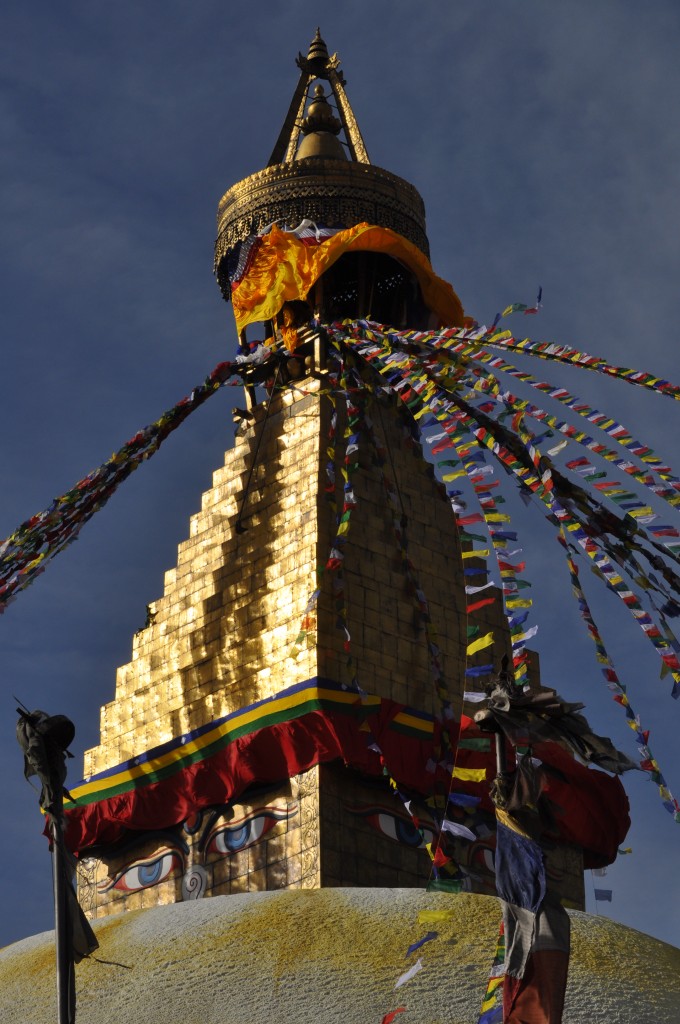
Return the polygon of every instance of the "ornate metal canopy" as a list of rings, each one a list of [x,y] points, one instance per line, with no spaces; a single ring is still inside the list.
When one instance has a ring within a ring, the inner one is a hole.
[[[307,55],[297,57],[300,77],[280,133],[266,168],[233,185],[220,200],[217,219],[218,233],[215,249],[215,272],[225,300],[231,293],[226,261],[234,247],[275,222],[293,228],[306,218],[324,226],[346,228],[365,222],[392,229],[413,243],[428,257],[429,247],[426,231],[424,203],[418,191],[407,181],[371,163],[360,131],[345,92],[345,83],[336,53],[331,56],[318,30]],[[328,83],[329,93],[325,93],[323,82]]]

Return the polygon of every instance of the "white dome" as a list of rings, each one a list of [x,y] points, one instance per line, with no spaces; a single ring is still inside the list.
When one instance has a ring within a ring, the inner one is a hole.
[[[95,921],[100,948],[95,954],[109,965],[87,960],[76,968],[78,1024],[341,1024],[379,1024],[388,1011],[404,1005],[403,1024],[471,1024],[477,1019],[495,946],[500,913],[498,902],[490,897],[426,893],[421,890],[352,888],[267,892],[217,897],[121,914]],[[676,1024],[680,1019],[680,950],[608,919],[574,912],[572,918],[572,952],[564,1024]],[[56,1018],[53,935],[46,932],[0,950],[0,987],[3,1024],[51,1024]],[[452,919],[440,925],[419,924],[419,911],[452,909]],[[395,993],[395,981],[421,955],[424,969]],[[406,948],[431,929],[440,935],[407,960]]]

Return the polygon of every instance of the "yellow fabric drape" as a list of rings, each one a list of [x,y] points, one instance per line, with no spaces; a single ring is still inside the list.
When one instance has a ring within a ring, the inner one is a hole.
[[[423,253],[413,244],[392,230],[362,223],[351,228],[343,230],[319,245],[306,245],[293,234],[282,231],[274,225],[269,233],[264,236],[247,273],[232,292],[232,298],[237,328],[239,332],[250,323],[272,319],[287,301],[304,300],[317,279],[347,251],[371,251],[384,253],[398,259],[414,273],[420,286],[426,306],[439,318],[439,326],[463,326],[463,310],[459,299],[450,284],[437,276]]]

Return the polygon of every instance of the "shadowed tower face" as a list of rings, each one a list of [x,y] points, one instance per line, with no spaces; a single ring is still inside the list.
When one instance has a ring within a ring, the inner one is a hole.
[[[411,184],[371,164],[344,89],[343,73],[318,33],[307,56],[297,58],[301,77],[268,167],[231,187],[219,203],[215,269],[224,297],[233,300],[242,356],[254,359],[237,435],[179,546],[176,566],[166,573],[163,595],[149,605],[148,624],[133,637],[132,660],[117,671],[115,698],[102,708],[100,744],[85,754],[86,781],[107,813],[93,812],[73,843],[82,856],[80,899],[92,916],[208,895],[271,889],[346,885],[423,886],[432,872],[426,845],[437,837],[437,816],[450,786],[450,765],[444,765],[462,709],[468,631],[494,632],[494,647],[468,659],[467,666],[490,664],[484,681],[498,671],[510,644],[499,598],[467,616],[465,586],[486,583],[452,512],[451,503],[424,459],[409,424],[388,394],[358,400],[359,368],[336,362],[314,320],[368,317],[398,326],[462,325],[462,310],[455,293],[430,270],[422,200]],[[452,821],[474,833],[474,841],[450,841],[463,889],[493,893],[493,816],[465,802],[453,806]],[[577,906],[582,902],[581,852],[560,845],[548,857],[553,884]],[[280,355],[274,371],[257,362],[256,341],[264,339]],[[468,764],[491,743],[479,737]],[[267,389],[258,405],[255,387]]]

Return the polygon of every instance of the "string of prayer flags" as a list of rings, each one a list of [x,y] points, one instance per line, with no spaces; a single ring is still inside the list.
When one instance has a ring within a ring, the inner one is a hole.
[[[571,547],[563,530],[557,537],[563,547],[569,571],[573,594],[578,604],[579,610],[588,632],[595,645],[597,661],[601,665],[604,678],[615,702],[624,709],[628,723],[635,733],[638,741],[638,750],[641,756],[640,765],[643,770],[650,772],[652,778],[658,786],[664,808],[673,815],[676,821],[680,821],[680,806],[671,793],[649,746],[649,731],[642,728],[639,716],[635,714],[624,687],[619,678],[612,660],[605,646],[580,582],[578,568],[574,560]]]
[[[338,569],[342,560],[342,554],[333,540],[325,563],[317,566],[317,586],[310,596],[302,616],[300,627],[290,654],[290,658],[297,659],[304,648],[313,646],[316,634],[316,609],[321,592],[320,584],[327,569]],[[325,492],[333,519],[337,522],[336,481],[335,465],[336,456],[337,408],[334,391],[338,384],[337,377],[330,377],[331,388],[328,396],[333,408],[328,431],[325,469],[327,480]],[[334,578],[334,591],[341,590],[337,585]]]
[[[510,620],[509,611],[518,599],[513,596],[518,590],[529,584],[516,578],[514,574],[524,568],[524,564],[519,568],[502,561],[499,553],[506,549],[508,532],[499,530],[497,524],[509,521],[509,517],[498,512],[498,506],[504,499],[490,493],[500,482],[486,479],[487,475],[493,472],[492,466],[480,464],[480,454],[472,458],[475,446],[474,435],[470,433],[473,423],[463,409],[456,408],[453,420],[457,425],[452,429],[462,430],[453,442],[475,492],[495,550],[500,571],[506,616]],[[513,636],[513,661],[516,685],[525,682],[527,660],[522,641]],[[443,424],[448,423],[444,415],[452,409],[451,402],[443,401],[438,397],[436,411],[434,403],[429,406]],[[449,381],[443,384],[449,391]],[[513,628],[509,620],[511,632]]]
[[[414,565],[408,553],[407,520],[400,503],[395,481],[391,479],[386,470],[388,455],[386,447],[377,437],[372,420],[364,410],[362,424],[373,450],[383,490],[391,517],[393,535],[399,551],[401,567],[406,579],[408,588],[413,596],[418,625],[423,628],[427,645],[431,679],[439,702],[443,719],[452,715],[447,683],[444,674],[437,634],[430,613],[428,600],[423,590]],[[445,733],[441,736],[446,744]]]
[[[84,524],[104,506],[123,481],[158,450],[165,439],[193,412],[235,375],[240,374],[240,363],[223,362],[218,365],[200,385],[152,424],[141,429],[104,463],[89,473],[69,490],[56,499],[45,509],[24,522],[0,545],[0,615],[19,592],[27,587],[46,567],[55,556],[75,541]]]
[[[371,420],[364,409],[362,424],[372,446],[392,520],[393,532],[400,554],[401,563],[409,588],[414,597],[419,624],[423,627],[429,656],[430,674],[439,703],[442,723],[453,716],[443,671],[439,645],[430,614],[428,602],[417,577],[415,568],[408,554],[407,529],[407,519],[402,508],[398,507],[399,496],[395,485],[386,472],[387,452],[375,434]],[[435,822],[439,827],[439,834],[435,848],[432,843],[425,843],[435,872],[442,867],[455,874],[459,870],[450,857],[446,855],[440,845],[445,821],[430,807]],[[434,766],[439,761],[453,766],[452,779],[455,774],[455,755],[451,750],[446,730],[441,730],[439,741],[430,760]],[[418,832],[423,835],[419,822],[411,812],[409,801],[403,802]]]
[[[499,371],[519,380],[553,399],[599,428],[644,463],[645,469],[641,470],[629,461],[620,459],[616,452],[597,441],[585,431],[579,431],[575,426],[552,415],[541,408],[506,391],[502,391],[502,399],[512,408],[522,410],[534,419],[564,434],[565,438],[581,444],[594,453],[630,474],[676,506],[680,497],[676,492],[680,489],[680,480],[648,446],[635,439],[624,425],[593,408],[565,389],[543,382],[527,371],[519,369],[499,356],[482,350],[475,353],[475,359],[495,372]],[[654,485],[650,472],[656,473],[664,482],[664,486]],[[497,383],[496,379],[491,375],[490,379]],[[549,455],[558,453],[550,450]]]
[[[335,352],[337,373],[331,379],[346,409],[346,423],[343,435],[345,442],[345,459],[341,472],[344,483],[343,516],[338,516],[334,495],[332,503],[337,522],[349,524],[351,511],[357,505],[354,493],[353,478],[358,468],[359,438],[361,434],[365,435],[374,450],[383,485],[392,514],[395,538],[400,551],[402,564],[424,626],[434,684],[442,709],[442,722],[453,717],[444,680],[436,634],[431,623],[427,599],[419,584],[413,564],[408,556],[405,523],[397,508],[397,491],[384,470],[386,461],[385,452],[376,437],[371,420],[365,409],[360,380],[354,376],[336,345]],[[325,568],[334,571],[333,586],[337,626],[343,633],[345,639],[343,644],[352,681],[350,685],[363,703],[365,695],[358,683],[358,669],[352,654],[342,570],[343,554],[339,552],[338,557],[327,561]],[[433,852],[430,844],[426,844],[424,831],[411,806],[411,802],[398,786],[375,738],[367,726],[366,745],[378,755],[383,772],[394,794],[401,802],[434,861],[439,851]],[[335,465],[336,455],[332,442],[337,424],[337,416],[331,418],[328,453],[331,464]],[[453,762],[447,731],[441,729],[439,743],[446,746],[446,759]],[[327,474],[335,489],[335,471],[327,468]],[[433,771],[442,752],[436,747],[433,752],[435,758]],[[485,777],[485,769],[470,769],[474,773]],[[337,534],[332,544],[339,547]],[[456,869],[449,857],[445,860]],[[348,493],[353,496],[348,502]]]
[[[612,902],[613,891],[609,889],[605,889],[595,888],[594,893],[595,900],[598,902]]]
[[[528,403],[524,403],[510,395],[503,394],[504,400],[517,402],[532,414],[546,417],[551,424],[558,426],[575,439],[617,464],[622,470],[631,474],[666,500],[676,505],[680,496],[668,487],[680,489],[680,482],[648,447],[634,440],[622,425],[587,406],[565,390],[540,383],[530,374],[520,371],[487,352],[479,352],[473,344],[465,354],[486,361],[496,359],[500,361],[500,368],[542,390],[600,426],[620,443],[625,445],[645,462],[646,470],[641,472],[629,461],[618,459],[614,452],[599,445],[590,437],[576,432],[575,428],[557,421]],[[652,521],[643,503],[629,511],[645,523],[646,527]],[[670,550],[678,549],[676,531],[667,532],[664,527],[657,536],[671,538],[665,542]],[[649,474],[650,469],[657,471],[666,484],[662,486],[655,485]],[[485,384],[486,391],[491,386],[491,394],[499,388],[495,381],[493,386]],[[439,332],[439,336],[449,335],[453,332]],[[438,337],[430,334],[427,338]],[[650,533],[655,531],[650,526]]]
[[[583,431],[579,431],[572,425],[549,414],[542,409],[506,391],[496,395],[497,387],[491,391],[495,401],[501,400],[506,409],[522,413],[568,435],[563,444],[549,450],[547,454],[554,457],[569,440],[581,445],[635,479],[645,487],[675,508],[680,502],[680,481],[649,448],[634,440],[621,425],[609,419],[607,431],[618,443],[625,445],[636,454],[645,455],[645,469],[638,468],[629,458],[622,458],[614,451]],[[528,373],[516,370],[512,365],[496,359],[492,364],[503,363],[499,368],[547,393],[594,423],[603,420],[603,416],[582,403],[563,389],[555,388],[540,383]],[[656,517],[647,506],[633,495],[634,502],[625,510],[647,527]],[[579,459],[566,466],[587,474],[586,480],[590,483],[605,474],[599,472],[584,459]],[[673,538],[665,543],[673,549],[674,540],[680,536],[673,528],[664,528],[659,536]],[[663,482],[659,484],[654,481],[651,471],[657,472]]]
[[[482,1002],[481,1011],[477,1024],[503,1024],[503,990],[505,970],[505,937],[503,920],[501,920],[493,959],[490,971],[489,978]]]
[[[498,333],[485,339],[486,344],[523,353],[529,353],[543,359],[566,363],[600,371],[607,375],[676,399],[680,399],[680,387],[648,373],[614,365],[600,357],[596,357],[569,347],[550,343],[532,342],[529,338],[517,342],[511,335]]]
[[[551,472],[543,472],[540,476],[532,476],[522,464],[500,445],[492,443],[495,433],[492,425],[486,421],[485,426],[475,432],[476,436],[486,444],[512,471],[521,483],[538,496],[550,509],[553,514],[566,514],[564,508],[558,508]],[[674,695],[680,694],[677,655],[669,647],[665,640],[652,629],[650,623],[640,621],[641,626],[670,669],[675,681]],[[521,418],[512,421],[519,433],[519,441],[538,471],[541,457],[530,436],[522,425]],[[511,608],[526,607],[527,598],[511,597],[509,601]],[[583,545],[587,553],[593,557],[592,552],[597,550],[597,545],[591,540],[589,545]],[[605,573],[612,567],[605,555],[601,560]],[[586,534],[581,530],[580,543],[585,540]],[[640,606],[633,594],[636,609]],[[619,583],[619,578],[615,578],[612,585]],[[616,577],[613,569],[608,575]],[[635,616],[639,619],[639,613]]]
[[[449,437],[477,494],[482,512],[458,517],[458,525],[467,526],[481,520],[486,522],[495,548],[505,548],[506,537],[496,537],[499,523],[508,522],[510,517],[497,511],[498,502],[492,495],[493,482],[485,480],[486,472],[491,467],[480,465],[481,456],[474,435],[470,432],[471,418],[447,400],[443,400],[437,389],[436,383],[425,373],[417,376],[414,387],[408,386],[408,394],[417,393],[422,397],[435,420],[441,423],[445,435]],[[408,379],[404,373],[414,370],[415,362],[411,355],[395,352],[387,348],[387,340],[382,336],[383,347],[371,346],[371,363],[382,373],[389,367],[391,371],[399,367],[400,384],[407,385],[408,381],[413,379],[413,372]],[[523,586],[523,581],[516,580],[513,574],[514,569],[506,565],[503,587],[506,610],[519,606],[530,607],[530,598],[518,598],[513,595]],[[518,641],[512,653],[517,685],[525,680],[527,659],[522,641]],[[481,566],[475,569],[464,569],[464,574],[476,576],[485,569]],[[372,341],[377,341],[381,336],[374,330],[370,332]],[[470,557],[483,554],[471,552]],[[470,666],[471,671],[475,670],[477,666]]]
[[[564,532],[577,553],[621,599],[661,658],[662,670],[673,675],[675,695],[680,695],[680,647],[667,621],[680,610],[680,580],[675,569],[660,555],[680,562],[680,535],[671,521],[660,523],[654,507],[632,489],[639,485],[676,512],[680,504],[680,480],[655,453],[622,424],[562,389],[513,366],[506,355],[516,344],[511,332],[475,326],[435,331],[397,331],[365,320],[330,326],[336,343],[352,351],[381,378],[380,390],[397,397],[413,420],[412,438],[427,441],[461,531],[468,615],[494,601],[483,592],[495,585],[484,562],[490,552],[483,535],[471,533],[476,523],[485,524],[493,544],[503,589],[504,609],[511,633],[516,681],[523,681],[527,657],[525,647],[538,628],[524,623],[532,603],[525,590],[529,583],[520,576],[526,565],[509,546],[516,539],[497,489],[504,479],[492,478],[497,463],[516,481],[523,501],[538,500],[550,524]],[[514,377],[588,422],[582,429],[511,393],[502,377]],[[616,376],[620,369],[574,351],[541,345],[538,355],[566,357],[575,365]],[[646,754],[645,730],[638,726],[642,767],[653,772],[665,807],[676,816],[676,805],[654,759]],[[580,480],[577,487],[551,461],[570,440],[584,447],[589,458],[572,458],[566,468]],[[680,388],[634,371],[621,371],[623,379],[677,397]],[[480,509],[468,511],[466,491],[452,488],[459,479],[470,484]],[[467,664],[466,677],[474,679],[494,670],[489,657],[489,665]],[[633,486],[624,486],[606,475],[606,463],[615,468]],[[625,692],[614,694],[633,729],[637,716],[625,707]],[[467,647],[483,642],[481,629],[468,630]],[[544,434],[533,434],[527,425],[529,418],[544,425]],[[586,431],[603,431],[611,443],[603,445]],[[564,435],[560,444],[545,445],[555,430]],[[518,350],[534,354],[528,343]],[[598,468],[596,457],[605,461],[605,469]],[[613,513],[602,504],[611,500]]]
[[[556,495],[553,474],[546,472],[539,477],[518,460],[512,452],[496,440],[496,431],[500,429],[497,424],[491,428],[486,424],[476,431],[476,435],[511,471],[524,486],[543,502],[552,517],[567,530],[603,575],[611,589],[621,598],[635,619],[641,619],[642,608],[637,596],[623,580],[594,538],[584,527],[572,509],[571,514]],[[676,654],[657,630],[649,629],[645,621],[640,621],[641,627],[671,672],[674,680],[673,697],[680,696],[680,663]],[[536,461],[536,453],[532,450],[531,439],[522,428],[517,439],[531,460],[533,465]],[[513,601],[513,607],[523,607],[522,599]]]

